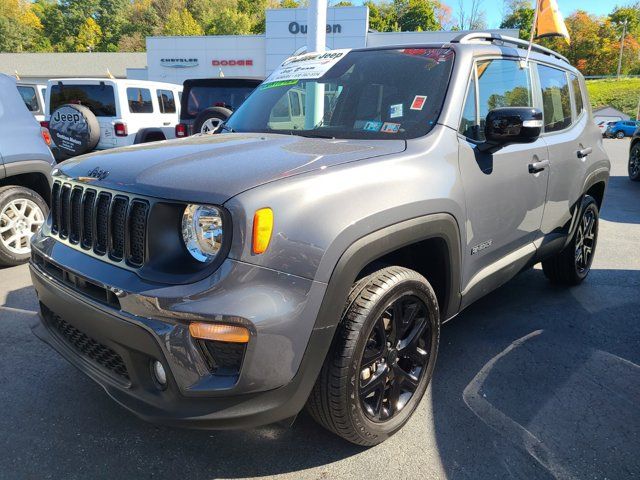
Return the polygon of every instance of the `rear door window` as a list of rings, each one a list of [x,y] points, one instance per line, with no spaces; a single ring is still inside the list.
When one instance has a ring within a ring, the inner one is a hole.
[[[532,91],[530,77],[527,69],[521,69],[516,61],[504,59],[481,60],[476,63],[464,108],[459,132],[472,140],[485,141],[484,129],[486,117],[490,110],[503,107],[527,107],[532,106]]]
[[[145,88],[129,87],[131,88],[127,88],[127,95],[130,113],[153,113],[153,108],[150,90]]]
[[[51,86],[50,99],[50,111],[51,113],[60,106],[68,103],[86,106],[95,116],[112,117],[116,116],[116,105],[113,85],[99,84],[100,85],[81,84],[68,85],[60,84],[55,84]]]
[[[35,88],[27,86],[17,86],[18,90],[26,106],[30,112],[36,112],[40,109],[39,106]]]
[[[157,90],[157,95],[160,113],[165,113],[167,114],[172,113],[176,113],[176,105],[174,95],[172,91],[168,90]]]
[[[574,100],[576,111],[576,115],[579,116],[584,109],[584,105],[582,93],[580,83],[576,75],[570,74],[573,91]]]
[[[538,65],[538,69],[542,92],[545,132],[552,132],[562,130],[570,126],[572,121],[571,104],[567,75],[564,71],[554,68],[542,65]]]

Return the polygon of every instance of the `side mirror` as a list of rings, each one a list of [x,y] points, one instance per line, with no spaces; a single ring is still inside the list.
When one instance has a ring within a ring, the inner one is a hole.
[[[486,117],[485,128],[485,135],[486,141],[477,147],[482,151],[492,153],[507,145],[517,143],[531,143],[538,139],[543,125],[543,115],[540,109],[529,107],[504,107],[491,110]]]

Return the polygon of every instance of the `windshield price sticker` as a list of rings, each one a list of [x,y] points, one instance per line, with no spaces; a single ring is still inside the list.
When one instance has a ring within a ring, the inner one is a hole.
[[[340,61],[352,49],[339,49],[321,53],[310,53],[288,58],[271,74],[265,82],[265,84],[270,84],[274,82],[278,82],[305,79],[316,79],[321,77]]]
[[[400,129],[400,124],[398,123],[385,122],[382,126],[380,131],[384,133],[398,133]]]

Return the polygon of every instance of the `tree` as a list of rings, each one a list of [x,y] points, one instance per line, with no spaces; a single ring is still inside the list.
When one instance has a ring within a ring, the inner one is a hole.
[[[130,4],[130,0],[99,0],[99,3],[96,14],[96,20],[102,31],[102,39],[99,48],[104,51],[116,51],[119,40],[122,34],[127,21],[127,10]]]
[[[252,24],[250,16],[248,14],[234,10],[229,9],[225,9],[216,16],[207,28],[207,34],[212,35],[223,35],[244,34],[248,34],[252,32]]]
[[[437,30],[441,29],[440,25],[437,21],[434,8],[434,4],[427,0],[394,0],[394,4],[396,9],[399,27],[401,31],[414,31]]]
[[[42,25],[39,18],[36,14],[33,5],[26,0],[2,0],[0,3],[0,51],[5,52],[38,51],[45,51],[51,48],[49,43],[43,35]]]
[[[461,30],[479,30],[486,29],[487,26],[486,21],[486,12],[481,8],[483,0],[470,0],[470,7],[468,10],[465,5],[465,0],[458,0],[458,24]]]
[[[102,31],[100,27],[93,18],[90,17],[80,26],[75,45],[75,51],[80,52],[93,52],[102,39]]]
[[[180,36],[203,35],[204,33],[203,29],[185,7],[181,10],[175,9],[170,12],[164,25],[162,31],[162,35],[175,36]]]
[[[520,6],[515,9],[510,11],[503,19],[500,25],[500,28],[504,28],[519,29],[519,38],[529,40],[533,24],[534,14],[535,12],[533,8]]]
[[[392,5],[387,3],[375,3],[369,0],[363,4],[369,8],[369,28],[381,32],[398,31],[398,20],[396,12]]]

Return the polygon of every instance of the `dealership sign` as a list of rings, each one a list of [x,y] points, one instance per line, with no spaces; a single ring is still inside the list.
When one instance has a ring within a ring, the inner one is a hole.
[[[197,58],[161,58],[160,62],[163,67],[174,68],[189,68],[198,66],[199,62]]]
[[[222,67],[220,66],[231,67],[249,67],[253,66],[253,59],[212,59],[212,65],[216,67]]]
[[[300,33],[303,34],[307,34],[307,25],[301,24],[295,21],[291,21],[288,26],[289,33],[296,35]],[[326,33],[329,34],[342,33],[342,24],[326,24]]]

